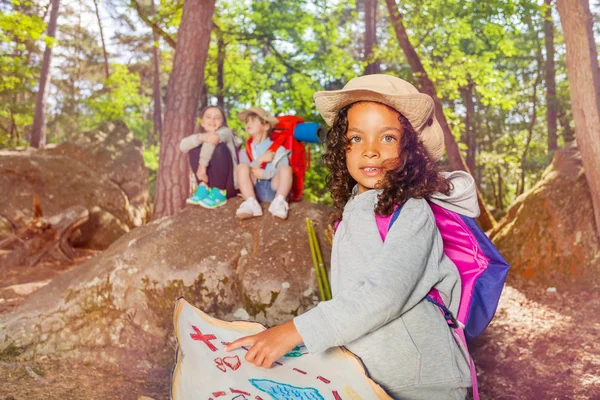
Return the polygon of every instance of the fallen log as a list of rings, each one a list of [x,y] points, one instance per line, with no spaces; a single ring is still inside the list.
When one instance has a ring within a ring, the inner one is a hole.
[[[29,222],[9,235],[0,242],[0,250],[11,250],[5,254],[0,256],[2,266],[9,266],[24,265],[33,266],[40,262],[47,255],[58,260],[73,261],[74,255],[70,242],[77,229],[89,220],[89,212],[84,206],[73,206],[60,213],[47,218],[43,217],[39,204],[35,204],[35,216]]]

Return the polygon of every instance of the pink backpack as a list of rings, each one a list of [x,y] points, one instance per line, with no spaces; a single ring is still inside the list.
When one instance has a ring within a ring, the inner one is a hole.
[[[468,351],[467,342],[482,333],[494,316],[509,268],[508,264],[502,257],[494,245],[479,227],[474,219],[448,210],[436,204],[428,202],[435,216],[436,223],[443,240],[444,252],[455,264],[460,274],[462,291],[457,315],[455,316],[445,307],[437,290],[432,289],[428,295],[427,300],[438,306],[444,314],[447,321],[461,339]],[[376,223],[383,242],[387,233],[400,214],[403,206],[399,206],[389,217],[376,216]],[[475,399],[479,399],[477,387],[476,372],[471,358],[470,363],[473,386],[473,394]]]

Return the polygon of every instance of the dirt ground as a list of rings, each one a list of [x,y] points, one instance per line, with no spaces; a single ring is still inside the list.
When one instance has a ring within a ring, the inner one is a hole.
[[[533,285],[521,279],[510,276],[495,318],[485,333],[472,344],[471,348],[477,368],[481,399],[600,399],[600,294],[575,291],[558,291]],[[144,395],[156,400],[169,399],[170,369],[149,367],[146,371],[121,369],[117,367],[46,357],[21,363],[6,353],[0,355],[0,400],[59,399],[137,399]],[[92,257],[95,252],[78,250],[76,264],[45,263],[32,268],[23,267],[11,270],[0,269],[0,315],[12,311],[33,292],[49,282],[55,277]]]

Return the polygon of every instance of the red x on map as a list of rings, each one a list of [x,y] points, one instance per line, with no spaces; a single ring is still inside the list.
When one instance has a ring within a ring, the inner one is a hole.
[[[201,341],[205,343],[211,351],[215,352],[217,349],[213,344],[208,341],[212,340],[216,340],[216,336],[212,334],[204,335],[196,326],[192,325],[192,329],[197,333],[191,333],[190,335],[193,340]]]

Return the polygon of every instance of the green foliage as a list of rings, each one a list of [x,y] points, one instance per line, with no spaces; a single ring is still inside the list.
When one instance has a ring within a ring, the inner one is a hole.
[[[160,149],[159,146],[151,145],[144,148],[143,159],[144,159],[144,163],[149,172],[149,190],[151,198],[154,199],[156,186],[156,181],[159,162],[159,153]]]
[[[550,160],[546,147],[543,16],[544,6],[533,0],[480,2],[469,0],[407,0],[398,4],[410,39],[429,77],[434,81],[452,132],[464,154],[469,150],[468,135],[475,135],[476,169],[474,173],[486,200],[497,216],[501,216],[520,193],[533,186]],[[253,105],[263,106],[277,115],[296,114],[309,121],[322,122],[311,99],[315,91],[339,89],[350,79],[363,73],[367,62],[364,58],[364,2],[332,0],[218,0],[215,8],[214,23],[205,74],[207,104],[217,104],[217,98],[222,96],[230,127],[244,138],[243,125],[237,117],[239,111]],[[106,120],[122,119],[146,146],[144,157],[153,185],[158,165],[157,137],[153,137],[152,106],[152,49],[155,43],[150,31],[137,17],[128,0],[109,0],[103,4],[103,12],[115,21],[104,25],[110,63],[110,77],[105,76],[103,51],[98,33],[85,21],[95,21],[93,5],[62,3],[58,39],[54,44],[54,67],[48,104],[47,130],[50,142],[65,140]],[[43,18],[45,7],[29,2],[0,2],[0,148],[23,145],[32,121],[42,52],[46,45]],[[377,45],[371,58],[381,65],[381,70],[419,84],[398,44],[384,2],[380,2],[377,14]],[[564,46],[558,20],[555,15],[556,78],[560,136],[571,140],[574,134],[570,109]],[[327,172],[321,160],[324,146],[310,145],[312,165],[306,176],[304,199],[328,204],[331,200],[325,185]],[[183,7],[183,0],[154,1],[158,12],[149,19],[176,40]],[[165,98],[174,52],[161,38],[158,42],[161,55],[161,96]],[[467,133],[466,95],[468,86],[472,88],[473,114],[468,116],[470,129]],[[150,15],[149,2],[138,0],[143,10]],[[219,87],[218,75],[221,65],[223,86]]]
[[[474,174],[488,204],[497,217],[502,215],[518,195],[535,184],[550,161],[546,146],[544,61],[545,57],[543,30],[543,6],[534,0],[481,2],[458,0],[401,1],[399,7],[410,38],[429,76],[435,83],[438,93],[444,104],[444,111],[460,149],[466,154],[468,146],[466,127],[466,88],[471,84],[475,113],[470,115],[471,135],[475,135],[477,155]],[[564,44],[557,28],[555,38],[557,87],[559,108],[563,114],[562,135],[568,135],[570,127],[570,109],[564,61]],[[388,40],[381,46],[389,46],[383,54],[387,60],[397,59],[399,65],[389,64],[389,70],[406,79],[416,82],[405,70],[404,56],[399,49],[389,23],[386,28]]]
[[[305,185],[303,197],[306,201],[328,204],[328,205],[332,203],[331,196],[326,185],[327,170],[321,158],[324,152],[324,146],[318,145],[310,145],[309,148],[311,160],[311,166],[307,171],[305,178]]]
[[[45,28],[42,19],[36,15],[28,15],[21,8],[19,3],[15,3],[14,8],[5,11],[0,7],[0,148],[25,145],[23,127],[32,123],[34,98],[33,91],[37,82],[39,67],[30,62],[31,57],[38,52],[36,41],[40,39]]]
[[[150,121],[144,119],[150,100],[147,96],[140,95],[140,79],[139,74],[131,73],[126,66],[113,64],[111,76],[105,81],[105,85],[98,93],[87,100],[87,106],[90,111],[90,116],[86,123],[88,128],[94,128],[104,121],[111,120],[123,120],[135,136],[143,140],[152,126]]]

